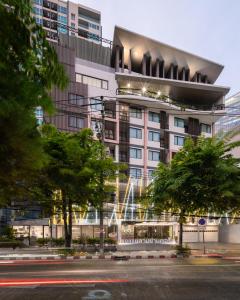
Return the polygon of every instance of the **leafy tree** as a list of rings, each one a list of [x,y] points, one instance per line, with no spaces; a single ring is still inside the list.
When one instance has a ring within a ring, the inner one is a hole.
[[[105,183],[101,186],[100,174],[104,174],[104,180],[111,181],[115,176],[117,167],[111,157],[102,157],[101,155],[104,146],[97,140],[94,139],[92,129],[84,129],[79,132],[73,134],[57,131],[53,126],[45,125],[42,130],[44,145],[44,149],[48,156],[49,161],[43,172],[43,177],[45,177],[45,182],[48,182],[51,189],[60,191],[59,204],[63,214],[65,237],[65,246],[70,248],[72,239],[72,219],[73,205],[85,206],[88,202],[98,208],[102,200],[105,199],[109,191],[114,189],[112,185]],[[49,190],[49,187],[44,191]]]
[[[169,211],[172,213],[179,214],[179,245],[182,246],[183,228],[186,215],[197,213],[201,214],[217,212],[218,213],[238,211],[240,207],[240,176],[239,159],[234,158],[228,151],[237,146],[237,143],[232,144],[226,141],[215,138],[209,138],[199,137],[196,142],[189,138],[186,141],[183,148],[175,155],[169,165],[160,164],[156,172],[155,180],[149,188],[149,192],[154,202],[157,209]]]
[[[34,111],[37,106],[41,106],[46,112],[51,113],[55,111],[49,93],[53,85],[63,88],[66,87],[68,81],[64,71],[63,66],[59,64],[55,50],[48,42],[42,28],[36,24],[35,20],[31,16],[31,0],[0,0],[0,16],[1,20],[0,33],[0,134],[1,138],[0,151],[0,204],[5,205],[9,202],[13,195],[17,196],[21,195],[27,191],[25,187],[29,179],[33,178],[33,173],[43,165],[44,155],[41,145],[41,138],[37,128]]]

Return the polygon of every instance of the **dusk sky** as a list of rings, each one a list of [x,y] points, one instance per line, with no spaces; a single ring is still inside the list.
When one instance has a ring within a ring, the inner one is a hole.
[[[136,0],[71,0],[101,11],[102,15],[103,37],[107,38],[112,40],[113,36],[114,25],[118,25],[125,28],[152,38],[219,63],[226,66],[215,84],[229,86],[231,89],[227,97],[240,91],[240,0]]]

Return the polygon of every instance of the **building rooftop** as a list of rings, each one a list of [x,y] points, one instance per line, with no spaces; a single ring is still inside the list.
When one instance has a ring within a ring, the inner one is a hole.
[[[132,69],[139,69],[142,63],[142,59],[145,54],[150,55],[153,64],[159,59],[164,62],[164,66],[167,71],[170,68],[171,64],[178,66],[178,70],[184,68],[190,70],[190,81],[194,77],[196,73],[200,73],[203,76],[207,76],[208,83],[213,84],[219,76],[225,66],[209,60],[176,48],[163,43],[142,35],[128,30],[118,26],[115,26],[113,44],[113,62],[115,58],[116,46],[119,46],[124,49],[124,63],[129,61],[129,51],[131,49]]]

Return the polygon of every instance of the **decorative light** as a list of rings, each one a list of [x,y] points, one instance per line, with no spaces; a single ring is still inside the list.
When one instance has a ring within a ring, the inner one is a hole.
[[[127,87],[130,88],[131,86],[130,82],[129,84],[128,82]]]
[[[144,93],[146,92],[146,88],[144,86],[142,89],[143,94]]]
[[[157,94],[159,97],[161,95],[161,91],[158,91]]]

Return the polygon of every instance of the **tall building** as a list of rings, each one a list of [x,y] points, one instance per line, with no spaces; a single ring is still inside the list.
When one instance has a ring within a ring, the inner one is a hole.
[[[117,26],[115,26],[113,41],[108,46],[90,42],[86,39],[80,39],[75,36],[60,35],[57,43],[53,43],[58,55],[60,62],[64,64],[70,79],[70,83],[67,89],[63,91],[55,89],[51,93],[57,107],[57,114],[52,117],[44,116],[45,122],[54,123],[59,130],[75,132],[85,127],[92,128],[96,134],[102,122],[102,98],[105,104],[105,144],[116,162],[124,162],[128,167],[127,174],[129,179],[117,183],[115,196],[111,203],[106,203],[105,224],[105,232],[111,236],[117,237],[121,242],[145,238],[153,238],[173,242],[178,234],[178,226],[175,218],[168,215],[155,215],[151,208],[142,209],[136,200],[152,179],[153,173],[159,162],[168,163],[182,146],[186,137],[191,135],[194,139],[201,135],[209,137],[213,135],[214,123],[225,113],[224,106],[224,97],[229,92],[229,87],[219,86],[214,84],[223,69],[222,65]],[[99,236],[99,227],[98,213],[90,207],[85,217],[76,212],[74,221],[73,232],[74,238],[84,235]],[[209,220],[205,233],[206,240],[217,241],[218,237],[218,225],[215,220]],[[199,234],[196,223],[191,220],[183,237],[188,241],[197,241]],[[55,217],[55,232],[58,237],[62,235],[63,229],[60,215]]]
[[[215,127],[216,132],[227,132],[235,128],[240,126],[240,92],[238,92],[238,93],[230,97],[225,100],[226,114],[227,115],[222,117],[216,122]]]
[[[102,33],[101,20],[101,13],[98,11],[88,7],[70,1],[58,0],[53,0],[49,1],[45,0],[33,0],[33,14],[38,24],[42,25],[45,30],[47,34],[47,38],[51,41],[55,42],[58,40],[59,34],[64,34],[78,37],[84,39],[90,40],[100,44],[101,40]]]

